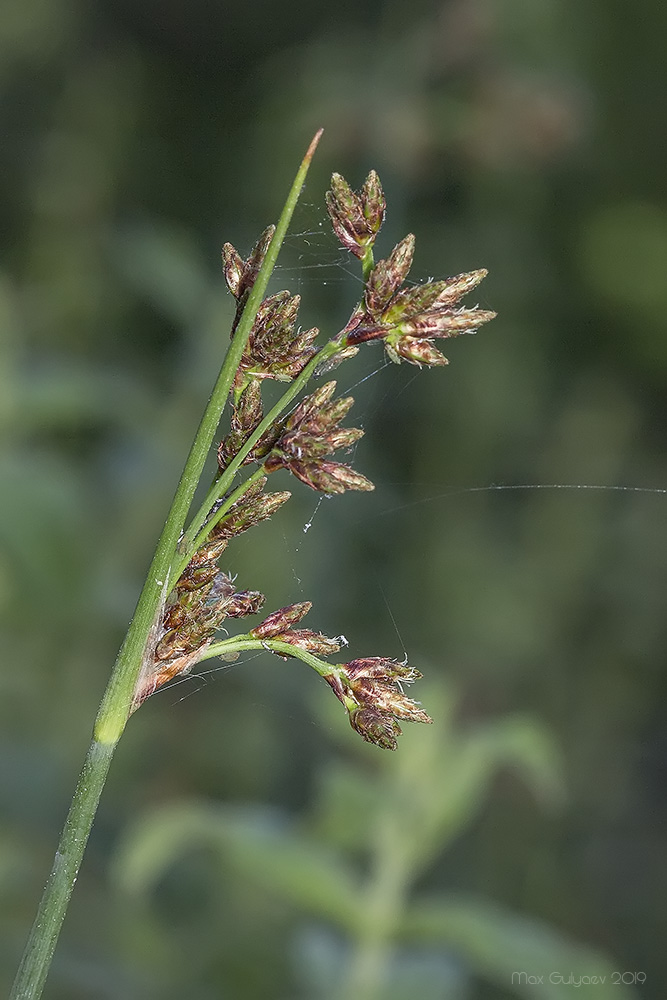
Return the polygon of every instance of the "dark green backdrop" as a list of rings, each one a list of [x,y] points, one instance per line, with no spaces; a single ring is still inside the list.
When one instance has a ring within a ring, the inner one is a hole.
[[[101,693],[131,612],[189,442],[224,350],[232,308],[219,274],[219,246],[228,239],[245,251],[277,213],[306,143],[320,124],[326,130],[273,285],[303,294],[302,322],[333,332],[344,323],[359,288],[353,263],[336,248],[322,205],[329,174],[336,169],[358,186],[371,166],[382,176],[389,204],[383,251],[409,231],[417,233],[415,279],[489,267],[477,300],[500,316],[477,336],[451,343],[445,371],[387,366],[355,388],[354,424],[366,427],[354,464],[377,483],[376,493],[325,500],[304,535],[318,498],[297,484],[290,506],[230,550],[228,564],[244,585],[265,591],[268,609],[308,597],[314,626],[350,638],[352,655],[408,655],[434,683],[456,693],[459,731],[522,715],[553,748],[547,770],[561,766],[566,795],[543,794],[548,776],[526,783],[512,766],[500,766],[448,847],[424,867],[414,892],[472,894],[608,956],[610,969],[647,973],[637,995],[663,997],[666,919],[664,681],[667,484],[665,405],[667,274],[665,59],[667,8],[657,0],[631,5],[613,0],[362,0],[226,3],[221,0],[4,0],[0,14],[2,257],[0,268],[0,612],[3,632],[0,868],[2,980],[9,985],[45,877]],[[367,860],[321,821],[322,789],[345,760],[354,774],[374,775],[380,751],[359,745],[322,684],[299,663],[282,664],[265,655],[160,694],[132,720],[113,767],[46,995],[51,998],[290,1000],[328,998],[352,946],[328,918],[194,838],[144,893],[128,885],[121,848],[137,820],[192,801],[216,808],[269,807],[342,852],[362,874]],[[397,946],[392,961],[418,971],[383,996],[497,998],[513,996],[508,976],[487,976],[453,948],[423,943]],[[381,350],[371,347],[337,376],[344,391],[383,365]],[[468,490],[534,484],[647,488],[633,490]],[[442,801],[456,780],[443,764]]]

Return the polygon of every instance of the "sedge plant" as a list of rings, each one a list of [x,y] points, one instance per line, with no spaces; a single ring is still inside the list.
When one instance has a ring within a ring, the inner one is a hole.
[[[10,1000],[35,1000],[41,995],[114,751],[130,716],[157,690],[208,658],[264,649],[285,659],[296,658],[313,668],[330,686],[348,714],[351,726],[363,739],[384,749],[395,750],[403,721],[431,723],[430,715],[404,693],[404,686],[422,676],[414,667],[387,657],[371,656],[336,665],[327,659],[340,651],[340,641],[300,625],[312,604],[303,601],[277,610],[247,631],[218,640],[223,623],[259,614],[265,599],[260,592],[238,589],[234,578],[218,565],[233,538],[276,513],[291,493],[265,491],[271,473],[284,468],[309,488],[327,495],[374,489],[367,477],[330,456],[350,449],[364,432],[339,425],[354,403],[351,397],[337,398],[335,380],[326,381],[304,397],[306,385],[356,354],[364,342],[381,340],[391,361],[431,366],[448,364],[433,341],[475,331],[496,314],[459,303],[487,274],[482,269],[437,281],[406,285],[414,253],[415,236],[405,236],[385,259],[374,262],[374,246],[385,217],[385,197],[377,174],[372,170],[358,193],[337,173],[325,198],[333,228],[343,248],[360,260],[364,292],[344,328],[321,345],[318,329],[301,330],[297,321],[300,299],[284,290],[265,298],[268,283],[322,132],[316,133],[300,166],[277,224],[267,228],[245,260],[229,242],[222,251],[224,279],[237,304],[229,346],[188,456],[132,620],[112,672],[93,728],[93,737],[66,820],[54,862],[14,984]],[[193,501],[225,407],[229,407],[229,428],[217,446],[217,471],[201,505],[195,510]],[[284,393],[265,415],[262,388],[268,379],[284,384]]]

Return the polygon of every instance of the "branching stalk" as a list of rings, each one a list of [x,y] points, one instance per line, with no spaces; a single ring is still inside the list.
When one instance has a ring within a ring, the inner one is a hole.
[[[308,364],[290,386],[249,437],[234,459],[219,477],[215,479],[201,506],[195,515],[179,546],[179,552],[171,579],[176,580],[196,549],[206,537],[215,521],[207,518],[215,504],[228,490],[247,456],[252,450],[265,432],[286,409],[308,382],[316,368],[324,361],[335,353],[339,345],[335,339],[326,344]]]
[[[233,538],[271,516],[291,497],[289,491],[265,492],[266,478],[272,471],[286,470],[311,489],[326,494],[373,490],[373,484],[359,471],[331,457],[338,450],[349,452],[364,430],[340,424],[354,402],[352,397],[335,398],[336,381],[326,381],[286,412],[317,370],[324,371],[357,353],[362,342],[380,340],[392,361],[432,366],[447,364],[432,340],[472,331],[495,315],[477,308],[460,308],[459,299],[478,284],[487,272],[481,270],[436,282],[406,285],[416,239],[409,233],[384,261],[374,262],[373,246],[384,221],[386,203],[378,175],[372,170],[358,193],[337,173],[326,196],[330,220],[342,246],[361,262],[363,294],[343,330],[317,351],[317,327],[305,331],[296,325],[300,297],[285,291],[263,297],[321,133],[317,133],[304,157],[276,227],[267,228],[246,260],[227,242],[223,248],[223,274],[237,305],[230,345],[192,445],[129,629],[116,661],[94,725],[93,740],[78,783],[57,852],[10,1000],[37,1000],[41,994],[114,750],[130,715],[158,689],[213,656],[265,649],[283,657],[300,659],[324,678],[344,707],[352,727],[366,742],[395,751],[403,722],[431,723],[429,715],[405,693],[405,686],[422,676],[412,665],[377,655],[334,665],[322,659],[339,652],[344,642],[299,625],[312,606],[307,600],[276,610],[246,633],[214,642],[223,622],[258,614],[265,599],[259,591],[237,589],[235,578],[217,563]],[[376,929],[394,911],[399,887],[381,877],[374,886],[373,930],[351,976],[350,995],[371,998],[391,928],[384,936]],[[229,431],[218,447],[221,468],[186,530],[185,525],[226,402],[231,401]],[[290,383],[277,403],[263,416],[262,386],[266,378]],[[255,463],[258,468],[234,489],[234,479],[243,465]]]
[[[246,304],[193,442],[131,623],[115,664],[95,722],[94,737],[81,773],[61,837],[55,859],[9,1000],[37,1000],[41,995],[92,825],[113,753],[130,713],[134,692],[147,643],[166,593],[171,565],[184,524],[245,346],[301,192],[313,156],[321,135],[322,129],[313,138],[294,180],[274,234]]]
[[[301,649],[290,643],[272,639],[260,640],[246,633],[211,645],[202,658],[203,660],[218,656],[224,656],[233,653],[251,650],[267,650],[281,655],[300,659],[323,677],[341,672],[335,666],[322,660],[306,650]]]
[[[314,138],[298,171],[256,281],[252,289],[194,440],[179,483],[132,621],[116,662],[96,720],[95,737],[100,743],[117,742],[129,716],[134,691],[147,639],[158,611],[178,542],[236,372],[255,317],[261,302],[303,186],[311,161],[321,134],[321,129]]]

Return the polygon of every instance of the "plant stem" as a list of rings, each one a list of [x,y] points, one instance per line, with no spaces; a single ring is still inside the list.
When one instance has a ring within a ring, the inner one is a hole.
[[[368,246],[361,261],[362,267],[362,275],[364,286],[367,282],[374,267],[374,252],[372,246]]]
[[[281,414],[307,383],[316,368],[342,348],[344,342],[340,334],[323,346],[317,355],[308,363],[279,400],[251,434],[233,460],[220,476],[216,477],[199,509],[192,519],[179,547],[184,556],[177,564],[178,572],[172,567],[171,580],[176,581],[198,547],[203,543],[214,522],[209,523],[207,519],[214,505],[230,487],[234,477],[247,456],[270,426]],[[363,282],[366,283],[374,266],[374,257],[373,246],[368,246],[361,262]]]
[[[268,474],[261,465],[254,473],[245,480],[227,497],[225,501],[206,522],[204,526],[189,547],[189,553],[182,557],[176,556],[173,564],[170,578],[176,583],[195,552],[206,539],[216,525],[224,516],[233,504],[246,494],[253,484]]]
[[[360,931],[337,996],[341,1000],[379,1000],[385,989],[384,980],[391,954],[393,940],[405,906],[410,884],[414,876],[412,848],[405,843],[399,818],[394,811],[396,807],[393,800],[377,825],[372,869],[361,893]],[[240,651],[263,648],[284,655],[299,658],[323,676],[338,672],[338,668],[291,644],[274,639],[260,640],[246,634],[216,643],[209,647],[203,659]]]
[[[317,355],[310,361],[248,438],[238,453],[221,475],[216,479],[184,535],[179,548],[183,553],[173,569],[171,578],[175,584],[183,569],[199,546],[205,539],[214,523],[206,521],[213,506],[228,489],[246,457],[255,446],[265,432],[282,413],[307,383],[317,367],[334,354],[340,347],[339,339],[333,339],[323,346]]]
[[[325,676],[337,673],[339,669],[334,665],[329,664],[303,649],[284,641],[269,639],[264,640],[254,638],[248,634],[233,637],[211,645],[203,656],[201,661],[217,656],[248,650],[259,650],[263,649],[277,653],[281,655],[300,659],[311,667],[321,676]]]
[[[9,1000],[31,1000],[40,996],[48,973],[60,930],[73,889],[114,750],[116,744],[93,742],[90,746],[61,836],[53,866],[42,897],[34,924],[19,967]]]
[[[255,317],[262,300],[280,248],[302,189],[310,163],[321,134],[321,129],[314,138],[302,162],[283,209],[276,230],[246,304],[192,445],[132,621],[116,662],[96,720],[95,737],[102,742],[117,742],[127,721],[148,635],[159,610],[177,544],[235,375]]]
[[[396,820],[397,800],[393,800],[377,824],[371,871],[360,894],[361,908],[358,934],[336,998],[342,1000],[353,997],[357,1000],[379,1000],[386,992],[393,942],[405,907],[412,876],[409,853],[404,850],[400,824]]]
[[[387,971],[397,930],[406,907],[409,890],[415,876],[415,847],[405,841],[401,801],[401,795],[390,798],[375,827],[372,868],[360,892],[359,930],[351,956],[336,994],[337,1000],[378,1000],[386,991]],[[323,676],[338,672],[338,668],[291,644],[275,639],[260,640],[246,634],[215,643],[209,647],[203,659],[251,649],[263,649],[300,659]]]
[[[15,981],[10,1000],[38,1000],[42,992],[114,750],[129,717],[135,688],[147,642],[167,591],[170,568],[183,527],[248,337],[302,189],[313,156],[322,133],[320,129],[311,142],[290,190],[271,242],[226,355],[191,448],[130,625],[115,664],[95,722],[94,737],[77,785],[55,859]]]

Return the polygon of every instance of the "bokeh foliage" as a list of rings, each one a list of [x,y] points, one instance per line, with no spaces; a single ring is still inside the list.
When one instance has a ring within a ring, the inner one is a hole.
[[[232,309],[218,272],[218,248],[225,238],[246,250],[276,213],[305,143],[319,124],[327,129],[275,285],[303,294],[303,322],[335,330],[345,321],[357,290],[352,268],[329,235],[322,204],[328,175],[335,168],[356,184],[375,166],[389,195],[386,251],[409,230],[417,233],[416,279],[488,266],[480,302],[500,315],[479,337],[452,344],[445,372],[388,367],[352,390],[366,433],[354,463],[379,485],[374,495],[326,500],[303,536],[317,500],[302,489],[283,512],[229,551],[230,570],[266,593],[270,607],[312,598],[314,626],[350,637],[352,655],[404,653],[438,684],[460,691],[455,732],[502,725],[519,713],[562,750],[566,797],[558,811],[542,810],[507,766],[495,772],[462,834],[433,854],[414,887],[415,898],[474,899],[510,938],[520,915],[522,943],[539,933],[608,955],[612,968],[647,972],[644,995],[659,997],[667,972],[657,930],[666,925],[663,764],[665,496],[617,491],[463,491],[498,484],[665,485],[664,399],[667,232],[663,158],[665,123],[658,114],[667,14],[656,0],[635,11],[610,0],[468,0],[314,3],[205,4],[5,0],[0,13],[3,251],[0,273],[0,608],[3,629],[0,877],[2,982],[11,980],[90,732],[91,721],[226,339]],[[313,997],[345,944],[323,914],[288,892],[275,895],[222,852],[192,849],[178,856],[142,905],[113,889],[112,860],[140,817],[155,825],[196,801],[207,818],[295,818],[282,832],[291,851],[305,835],[364,869],[363,833],[347,815],[377,767],[420,769],[417,746],[431,754],[450,730],[442,720],[381,766],[372,747],[353,750],[343,713],[321,716],[330,693],[301,667],[262,657],[165,692],[141,709],[122,742],[65,929],[49,997],[193,997]],[[412,982],[436,982],[434,996],[505,997],[508,977],[490,977],[442,936],[399,952]],[[345,370],[343,391],[383,364],[371,348]],[[440,790],[442,804],[455,802],[450,780]]]

